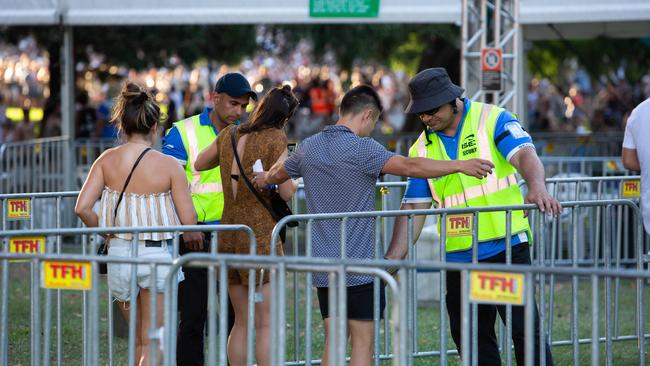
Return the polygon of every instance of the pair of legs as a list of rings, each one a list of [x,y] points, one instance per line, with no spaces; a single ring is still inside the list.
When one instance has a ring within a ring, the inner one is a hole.
[[[151,309],[151,299],[152,291],[141,287],[137,298],[136,319],[136,347],[135,356],[136,364],[140,366],[150,365],[150,341],[148,336],[148,332],[150,327],[150,314],[153,309]],[[161,327],[163,323],[164,299],[162,293],[155,293],[156,299],[156,327]],[[129,302],[123,302],[119,301],[119,307],[124,317],[129,321]],[[157,364],[161,365],[163,360],[162,352],[157,351]]]
[[[187,266],[183,268],[185,279],[179,283],[178,298],[180,320],[178,329],[177,348],[177,352],[176,357],[178,366],[204,366],[204,345],[205,331],[207,319],[208,282],[207,277],[207,270],[204,268],[195,268]],[[234,322],[234,311],[230,299],[228,299],[228,333],[232,329]],[[219,285],[217,281],[217,290]]]
[[[349,366],[368,366],[372,364],[373,360],[374,332],[373,322],[374,312],[374,283],[371,282],[366,284],[347,287],[346,291],[347,315],[347,330],[348,338],[351,343],[351,353]],[[325,287],[317,289],[319,304],[325,327],[325,344],[321,366],[330,366],[329,353],[329,337],[331,326],[331,321],[336,321],[336,317],[330,317],[328,288]],[[379,309],[380,319],[383,318],[385,306],[385,284],[381,283],[378,288],[379,292]]]
[[[479,355],[478,364],[483,366],[502,365],[495,331],[495,324],[497,312],[505,325],[506,315],[506,306],[500,305],[480,304],[478,308],[478,350],[474,350],[466,355]],[[452,337],[460,355],[465,356],[461,351],[461,329],[462,325],[461,302],[461,296],[467,296],[461,293],[461,277],[459,272],[447,272],[447,287],[446,302],[449,318]],[[512,337],[517,365],[521,366],[525,365],[525,306],[512,306]],[[512,247],[512,264],[530,264],[530,255],[528,243],[522,243]],[[534,365],[540,365],[540,344],[539,339],[540,327],[537,307],[535,303],[534,316]],[[505,263],[505,251],[492,257],[479,261],[483,263]],[[545,342],[544,349],[547,365],[553,365],[552,356],[549,345]]]
[[[372,364],[373,348],[373,321],[365,320],[347,320],[347,330],[348,338],[351,343],[351,349],[350,366],[369,366]],[[330,321],[336,318],[324,318],[325,330],[325,345],[321,365],[324,366],[329,366],[329,343]]]
[[[228,340],[228,358],[231,366],[235,366],[246,365],[247,336],[248,316],[248,287],[241,284],[229,284],[229,290],[230,298],[233,305],[235,318],[233,327]],[[255,304],[255,357],[258,366],[266,366],[270,364],[270,285],[267,283],[262,286],[263,301]]]

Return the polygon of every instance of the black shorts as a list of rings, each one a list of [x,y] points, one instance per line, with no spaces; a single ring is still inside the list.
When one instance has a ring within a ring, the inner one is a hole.
[[[374,316],[374,281],[367,284],[352,286],[347,288],[347,316],[349,320],[373,320]],[[329,311],[328,307],[329,303],[329,289],[326,287],[318,287],[317,292],[322,318],[325,319],[329,317]],[[380,319],[384,319],[384,310],[386,305],[385,294],[385,284],[382,280],[379,285],[380,303],[380,307],[379,311]]]

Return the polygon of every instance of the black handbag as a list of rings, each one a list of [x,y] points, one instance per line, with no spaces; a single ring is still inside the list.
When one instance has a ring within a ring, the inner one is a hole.
[[[126,189],[131,179],[133,173],[135,169],[140,162],[143,157],[147,152],[151,150],[151,147],[148,147],[142,152],[135,162],[126,180],[114,210],[113,221],[114,224],[118,210],[119,205],[121,202]],[[97,255],[108,255],[108,249],[109,239],[104,239],[97,249]],[[99,274],[107,274],[107,262],[99,262]]]
[[[254,194],[257,199],[268,211],[276,222],[276,223],[286,216],[292,215],[293,213],[287,204],[276,190],[271,190],[271,204],[269,205],[255,188],[245,174],[237,150],[237,146],[235,137],[236,129],[234,127],[231,136],[231,140],[233,151],[240,173],[240,175],[243,179],[248,189]],[[293,227],[298,226],[298,222],[292,221],[281,228],[280,235],[281,240],[284,242],[286,237],[286,226]]]

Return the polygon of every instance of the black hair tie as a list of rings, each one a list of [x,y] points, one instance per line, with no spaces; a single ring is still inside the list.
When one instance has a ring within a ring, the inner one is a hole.
[[[139,95],[134,98],[133,97],[132,103],[138,105],[142,104],[148,99],[148,95],[145,91],[141,91]]]

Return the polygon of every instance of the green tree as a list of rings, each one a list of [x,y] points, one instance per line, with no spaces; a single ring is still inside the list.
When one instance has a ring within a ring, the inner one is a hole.
[[[448,45],[455,44],[457,37],[457,28],[450,25],[408,24],[317,24],[315,25],[276,25],[274,29],[283,33],[287,40],[288,50],[292,49],[300,39],[309,39],[313,42],[315,57],[320,58],[328,51],[333,52],[339,65],[344,69],[349,70],[357,63],[374,63],[393,66],[405,71],[410,75],[415,74],[422,63],[428,63],[428,60],[423,60],[423,56],[428,48],[439,39],[445,40]]]
[[[563,82],[559,79],[565,59],[576,58],[579,64],[584,67],[592,78],[597,78],[603,75],[609,75],[616,72],[621,66],[625,71],[625,76],[628,81],[635,82],[650,70],[650,45],[641,39],[616,39],[600,37],[595,39],[585,40],[568,40],[564,39],[533,42],[528,52],[528,60],[529,68],[536,77],[546,77],[556,84]]]

